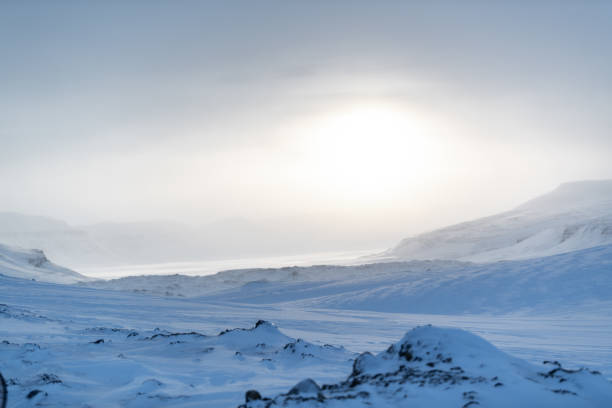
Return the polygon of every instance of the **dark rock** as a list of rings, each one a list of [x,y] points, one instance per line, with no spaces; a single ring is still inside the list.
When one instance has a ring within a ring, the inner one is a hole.
[[[28,393],[26,397],[27,399],[31,399],[33,398],[40,393],[44,392],[38,389],[34,389]]]
[[[413,359],[413,355],[411,351],[412,345],[409,343],[403,343],[398,354],[399,356],[404,358],[406,361],[410,361]]]
[[[294,386],[289,392],[290,395],[303,394],[317,394],[322,390],[315,381],[309,378],[307,379],[303,380]]]
[[[259,392],[255,390],[248,390],[245,394],[245,400],[247,403],[252,401],[261,400],[262,398]]]
[[[62,381],[55,374],[51,374],[43,373],[38,376],[39,380],[38,381],[39,384],[55,384],[62,383]]]

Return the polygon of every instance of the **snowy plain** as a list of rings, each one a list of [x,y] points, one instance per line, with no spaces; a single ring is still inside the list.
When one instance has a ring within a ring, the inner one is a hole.
[[[232,407],[242,402],[245,390],[255,388],[266,396],[284,392],[303,379],[311,378],[320,384],[340,382],[350,373],[355,353],[366,351],[379,352],[396,342],[411,328],[424,324],[462,328],[482,336],[504,351],[535,364],[548,360],[559,360],[572,369],[584,365],[602,372],[605,377],[612,377],[612,322],[611,315],[505,315],[501,316],[471,315],[422,315],[325,309],[289,308],[283,305],[245,305],[171,297],[161,297],[35,282],[1,276],[0,294],[5,305],[0,312],[0,338],[9,342],[0,344],[2,360],[1,370],[9,378],[10,407],[31,406],[37,403],[50,406],[185,406]],[[274,322],[280,330],[234,344],[215,337],[221,330],[252,327],[260,319]],[[316,349],[309,358],[283,353],[286,344],[294,343],[299,337]],[[206,340],[197,335],[174,336],[145,340],[157,335],[195,332],[212,337]],[[29,399],[25,398],[34,390],[41,390],[41,394]]]

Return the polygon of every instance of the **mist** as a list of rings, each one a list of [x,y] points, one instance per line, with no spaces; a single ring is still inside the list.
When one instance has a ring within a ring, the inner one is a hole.
[[[429,4],[380,2],[373,8],[369,2],[250,3],[150,2],[107,2],[94,5],[62,0],[58,2],[4,2],[0,7],[0,47],[4,56],[0,68],[0,211],[53,217],[80,231],[102,223],[176,223],[199,231],[236,220],[255,227],[262,254],[389,247],[407,235],[507,210],[566,181],[612,178],[610,123],[612,100],[612,54],[610,50],[612,6],[605,2],[563,2],[547,3],[434,2]],[[223,256],[251,256],[250,252],[231,235]]]

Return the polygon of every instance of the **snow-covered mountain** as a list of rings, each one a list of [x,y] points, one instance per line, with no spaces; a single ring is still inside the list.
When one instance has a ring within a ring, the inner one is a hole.
[[[39,281],[66,284],[89,280],[90,279],[72,270],[56,265],[48,260],[43,251],[36,249],[24,249],[12,247],[0,244],[0,274],[26,279],[31,279]]]
[[[96,242],[95,238],[85,229],[71,226],[63,221],[47,217],[27,215],[10,212],[0,212],[0,242],[8,245],[26,248],[38,248],[44,251],[52,259],[62,265],[66,265],[73,268],[85,264],[100,264],[117,262],[118,258],[113,253]]]
[[[372,232],[368,225],[357,225],[347,221],[344,229],[330,230],[329,225],[338,221],[338,217],[324,214],[320,217],[279,217],[255,221],[242,218],[228,218],[200,225],[166,221],[132,222],[108,222],[76,227],[52,218],[5,212],[0,212],[0,243],[27,248],[39,248],[60,264],[74,269],[179,262],[190,262],[278,256],[299,254],[380,248],[380,236]]]
[[[499,260],[524,259],[547,256],[612,243],[612,180],[574,182],[563,184],[553,191],[530,201],[510,211],[503,213],[451,226],[405,239],[384,255],[397,259],[449,259],[479,262],[487,262]]]

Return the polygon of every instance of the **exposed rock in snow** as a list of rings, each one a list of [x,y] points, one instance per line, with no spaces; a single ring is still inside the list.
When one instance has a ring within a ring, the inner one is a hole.
[[[500,260],[525,259],[552,255],[612,243],[612,180],[575,182],[563,184],[555,190],[507,212],[451,226],[405,239],[383,256],[397,259],[451,259],[478,262],[486,262]]]
[[[287,384],[285,377],[295,378],[296,370],[309,369],[316,373],[334,372],[348,365],[356,355],[343,348],[320,346],[284,335],[276,326],[260,319],[252,328],[224,330],[217,335],[207,335],[197,332],[175,332],[157,329],[140,331],[110,327],[94,327],[64,333],[72,339],[64,345],[51,344],[15,343],[4,341],[0,343],[0,367],[8,376],[11,400],[22,404],[14,406],[85,406],[124,406],[205,406],[211,387],[225,388],[223,384],[237,382],[253,382],[256,378],[265,383],[270,373],[276,373],[277,379]],[[13,320],[23,320],[24,311],[6,306],[4,317]],[[288,350],[297,344],[308,350],[308,357]],[[97,393],[107,395],[101,400]],[[26,317],[36,314],[29,312]]]
[[[37,280],[45,282],[60,283],[66,284],[89,280],[87,277],[71,270],[54,264],[47,259],[43,251],[36,249],[29,250],[7,246],[0,243],[0,274],[19,278]]]
[[[378,355],[363,353],[354,362],[352,373],[342,383],[319,385],[310,379],[302,380],[288,392],[272,398],[247,398],[243,408],[296,407],[465,407],[475,406],[506,407],[526,406],[539,407],[607,407],[612,399],[612,384],[597,372],[586,369],[570,370],[562,368],[561,363],[545,361],[540,368],[502,352],[480,337],[459,329],[445,329],[428,326],[422,326],[409,331],[400,341]]]

